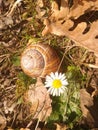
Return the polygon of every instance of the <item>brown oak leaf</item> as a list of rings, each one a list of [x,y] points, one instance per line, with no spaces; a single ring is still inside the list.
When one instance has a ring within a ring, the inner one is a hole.
[[[97,104],[98,101],[91,96],[85,89],[81,89],[80,92],[80,104],[83,115],[84,119],[83,117],[84,123],[85,123],[91,128],[98,128],[98,115],[97,117],[98,113],[98,102]]]
[[[61,0],[61,4],[60,9],[56,8],[59,6],[53,6],[52,8],[53,12],[51,16],[49,18],[44,20],[45,27],[42,33],[43,36],[49,33],[51,33],[60,36],[66,36],[68,37],[76,43],[76,45],[78,45],[86,48],[90,51],[94,52],[94,53],[96,57],[96,64],[98,67],[98,1],[96,0],[89,0],[91,1],[86,0],[82,0],[82,2],[81,4],[75,0],[73,3],[72,7],[70,9],[67,3],[67,0]]]
[[[45,121],[47,117],[49,117],[52,111],[51,103],[52,101],[50,98],[49,93],[48,93],[46,88],[45,88],[43,83],[42,82],[40,78],[39,79],[38,77],[37,82],[35,85],[31,86],[29,90],[25,93],[24,98],[25,101],[28,106],[30,103],[30,113],[33,114],[33,119],[37,119],[37,118],[41,121]]]

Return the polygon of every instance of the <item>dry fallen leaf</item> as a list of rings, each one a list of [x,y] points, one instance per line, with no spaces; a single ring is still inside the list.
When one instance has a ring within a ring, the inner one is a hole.
[[[31,130],[28,128],[22,128],[19,130]]]
[[[67,130],[69,128],[67,126],[63,124],[59,124],[55,123],[56,127],[56,130]]]
[[[6,127],[7,121],[6,123],[6,118],[4,117],[0,114],[0,130],[4,130],[4,128]]]
[[[74,0],[73,6],[71,8],[69,13],[69,17],[71,17],[72,19],[72,17],[76,19],[77,18],[81,16],[79,15],[83,15],[83,14],[88,12],[92,10],[98,10],[98,1],[96,0],[79,0],[81,1],[77,0]]]
[[[24,99],[27,105],[31,104],[30,107],[30,113],[32,113],[34,115],[33,118],[34,119],[38,118],[40,121],[45,121],[48,116],[50,116],[51,112],[52,112],[51,101],[49,94],[47,91],[47,90],[44,86],[44,85],[41,80],[42,79],[38,79],[36,85],[32,87],[31,85],[31,88],[25,93],[24,98]]]
[[[42,33],[42,35],[45,35],[49,33],[55,34],[61,36],[66,36],[68,37],[76,43],[77,45],[82,46],[93,52],[95,52],[94,53],[96,57],[96,64],[98,67],[98,1],[96,0],[91,1],[86,0],[82,0],[82,4],[81,1],[79,4],[78,0],[75,0],[71,8],[69,8],[67,1],[68,0],[61,0],[61,4],[60,9],[58,9],[58,5],[56,6],[52,6],[52,14],[49,18],[44,20],[45,27]],[[55,4],[57,4],[56,2]]]
[[[42,0],[37,0],[36,4],[37,2],[36,9],[37,13],[36,17],[41,20],[43,19],[41,18],[45,15],[46,11],[44,8],[45,4],[44,6],[44,1]]]
[[[9,128],[6,130],[13,130],[15,129]]]
[[[1,31],[5,29],[7,29],[7,27],[13,25],[14,23],[13,17],[15,10],[17,6],[21,1],[22,0],[17,0],[19,1],[16,1],[13,5],[11,9],[9,7],[9,9],[6,13],[2,15],[1,13],[0,16],[0,31]],[[14,3],[12,1],[14,0],[10,0],[10,4]],[[3,1],[0,1],[0,5],[2,2]],[[6,2],[6,1],[5,0],[5,2]]]
[[[97,117],[98,113],[98,102],[97,104],[98,101],[96,100],[92,97],[91,96],[85,89],[81,89],[80,92],[80,104],[84,119],[84,122],[91,128],[97,128],[98,126],[98,115]]]

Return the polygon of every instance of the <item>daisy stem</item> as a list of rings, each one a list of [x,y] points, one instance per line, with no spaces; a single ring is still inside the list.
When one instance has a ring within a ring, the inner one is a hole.
[[[67,118],[66,113],[67,115],[68,106],[70,98],[70,92],[71,92],[69,87],[67,94],[67,96],[66,103],[64,113],[64,118],[63,116],[64,122]]]

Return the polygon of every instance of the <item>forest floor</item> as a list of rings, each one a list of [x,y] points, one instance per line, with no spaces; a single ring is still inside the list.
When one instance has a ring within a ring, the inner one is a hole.
[[[43,4],[41,0],[27,0],[21,1],[14,7],[15,0],[0,0],[0,130],[68,130],[66,129],[73,130],[90,130],[88,129],[97,130],[98,128],[98,96],[97,98],[98,92],[98,70],[96,67],[90,68],[89,64],[95,64],[95,57],[94,53],[89,51],[82,47],[76,46],[74,42],[70,39],[65,36],[58,36],[51,34],[46,35],[48,36],[42,36],[42,32],[44,28],[44,19],[48,17],[51,13],[50,8],[51,10],[51,4],[52,0],[43,0]],[[34,112],[30,114],[30,105],[25,103],[24,102],[24,95],[28,90],[30,85],[36,83],[36,79],[33,79],[25,74],[21,68],[20,61],[21,55],[23,51],[30,42],[35,43],[44,43],[49,45],[56,49],[61,59],[61,63],[63,68],[63,73],[65,73],[69,83],[69,90],[66,96],[54,97],[50,96],[52,101],[52,112],[48,119],[41,120],[37,115],[35,119]],[[80,64],[84,62],[86,64]]]

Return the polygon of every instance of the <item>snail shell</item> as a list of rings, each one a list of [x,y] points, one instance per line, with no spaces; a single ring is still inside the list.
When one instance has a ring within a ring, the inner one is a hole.
[[[60,60],[56,52],[53,48],[46,44],[39,43],[37,44],[33,44],[28,46],[24,51],[21,57],[21,67],[24,72],[29,76],[37,78],[35,77],[44,77],[51,72],[56,72],[58,69],[59,63],[60,65]]]

